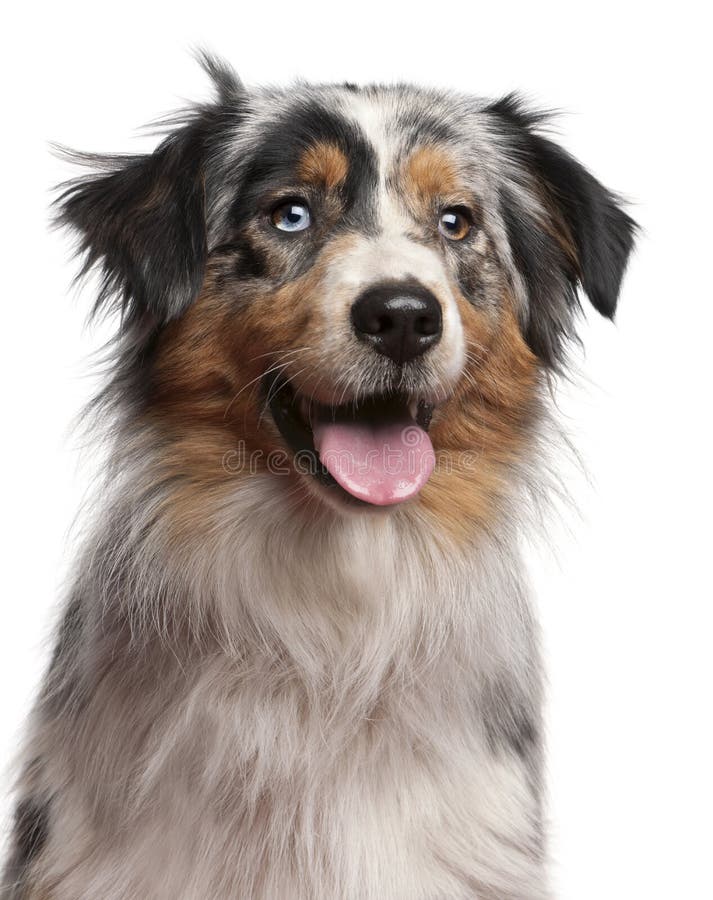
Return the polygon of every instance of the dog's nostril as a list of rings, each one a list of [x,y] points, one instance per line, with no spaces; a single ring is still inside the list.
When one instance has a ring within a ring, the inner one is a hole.
[[[352,322],[357,336],[362,340],[371,344],[374,349],[401,365],[421,355],[437,343],[442,332],[442,317],[441,308],[435,296],[420,284],[409,282],[393,282],[376,286],[363,293],[354,303],[352,309]]]
[[[383,315],[376,317],[373,321],[373,325],[369,329],[368,333],[376,335],[388,332],[394,325],[391,315]]]
[[[419,317],[415,322],[415,328],[422,336],[431,336],[439,333],[441,326],[440,317],[424,315]]]

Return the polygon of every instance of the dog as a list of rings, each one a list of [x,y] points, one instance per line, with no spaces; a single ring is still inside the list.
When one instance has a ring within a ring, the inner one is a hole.
[[[545,489],[552,417],[550,384],[565,369],[583,294],[601,314],[612,319],[637,228],[620,201],[546,134],[547,120],[513,94],[496,101],[407,86],[306,85],[248,90],[225,62],[204,55],[215,97],[171,121],[157,150],[142,156],[72,156],[91,171],[60,188],[56,219],[75,233],[84,268],[100,274],[95,314],[116,313],[119,323],[109,377],[89,411],[108,442],[107,470],[27,736],[2,896],[6,900],[316,900],[540,900],[549,896],[543,802],[542,678],[538,636],[518,541]]]

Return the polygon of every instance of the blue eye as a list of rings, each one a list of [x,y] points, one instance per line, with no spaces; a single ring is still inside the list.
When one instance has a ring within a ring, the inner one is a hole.
[[[280,205],[272,212],[271,217],[272,224],[280,230],[288,232],[297,232],[307,229],[311,223],[311,217],[309,209],[305,204],[297,202],[288,202]]]

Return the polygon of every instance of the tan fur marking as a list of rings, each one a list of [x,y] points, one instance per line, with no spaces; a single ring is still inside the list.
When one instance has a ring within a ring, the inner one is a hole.
[[[306,150],[301,159],[297,171],[298,177],[306,183],[333,189],[339,186],[346,179],[349,168],[349,162],[342,150],[332,143],[318,142]]]
[[[537,361],[523,339],[514,314],[508,304],[497,323],[462,299],[459,305],[471,357],[456,393],[440,411],[431,428],[431,436],[439,463],[419,498],[437,526],[458,541],[465,542],[477,531],[491,526],[507,496],[512,479],[508,469],[517,463],[528,442],[530,425],[537,409],[539,369]]]
[[[441,197],[457,194],[461,188],[456,166],[450,154],[445,149],[431,145],[427,145],[416,150],[407,161],[405,169],[405,188],[421,203],[430,201],[435,197]]]
[[[169,438],[160,454],[156,454],[155,483],[172,481],[169,507],[174,539],[185,540],[211,518],[212,511],[223,501],[226,492],[272,463],[284,471],[285,491],[306,487],[302,478],[291,470],[283,442],[266,407],[262,381],[269,369],[278,370],[285,362],[284,374],[292,378],[299,392],[316,400],[330,401],[334,385],[323,381],[326,325],[320,319],[316,300],[328,264],[351,244],[348,235],[332,243],[307,273],[277,290],[243,287],[240,312],[223,295],[216,265],[209,266],[202,294],[185,315],[165,328],[158,348],[152,402],[144,421]]]

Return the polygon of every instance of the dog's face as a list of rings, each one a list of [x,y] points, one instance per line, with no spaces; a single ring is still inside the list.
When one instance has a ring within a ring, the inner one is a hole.
[[[227,71],[211,64],[221,94],[215,104],[200,108],[150,156],[111,162],[113,172],[72,185],[62,198],[62,218],[80,231],[89,262],[103,265],[107,292],[121,296],[126,330],[119,377],[138,420],[160,431],[165,440],[164,470],[197,486],[231,490],[237,477],[268,471],[284,479],[285,491],[304,490],[331,505],[355,512],[416,503],[456,530],[491,516],[503,491],[507,469],[521,457],[537,410],[541,373],[559,366],[575,310],[578,283],[602,314],[613,315],[634,226],[605,189],[574,160],[535,131],[537,121],[509,99],[494,104],[410,88],[299,87],[292,91],[247,93]]]

